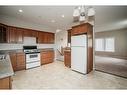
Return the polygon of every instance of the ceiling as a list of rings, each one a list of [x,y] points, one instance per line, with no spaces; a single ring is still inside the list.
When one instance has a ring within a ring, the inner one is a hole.
[[[73,17],[72,17],[75,6],[0,6],[0,14],[3,15],[14,17],[18,19],[32,23],[34,23],[47,26],[53,29],[54,30],[58,29],[62,30],[66,30],[70,28],[73,24]],[[127,6],[92,6],[94,7],[96,12],[95,17],[95,31],[97,32],[101,31],[105,31],[115,29],[126,28],[127,26],[127,14],[126,9],[127,11]],[[21,9],[24,11],[21,13],[17,10]],[[51,21],[54,20],[55,20],[55,22]],[[64,15],[64,17],[61,16]]]

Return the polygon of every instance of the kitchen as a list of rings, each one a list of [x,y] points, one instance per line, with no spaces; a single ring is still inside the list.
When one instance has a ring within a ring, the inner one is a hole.
[[[0,60],[0,67],[5,68],[4,70],[0,69],[0,89],[62,89],[62,88],[66,89],[90,88],[101,88],[100,77],[104,77],[111,76],[106,74],[94,71],[94,41],[93,22],[84,22],[79,23],[79,22],[74,25],[70,25],[70,21],[67,26],[64,21],[66,17],[71,18],[73,17],[67,14],[71,12],[70,14],[73,15],[73,9],[75,9],[75,6],[71,7],[63,7],[64,10],[69,9],[65,16],[61,13],[59,13],[59,8],[63,8],[61,7],[36,7],[22,6],[22,9],[18,6],[13,7],[5,6],[0,9],[5,11],[3,13],[1,10],[0,29],[0,55],[1,53]],[[49,9],[50,13],[54,13],[57,9],[59,15],[62,14],[60,17],[56,17],[60,22],[53,19],[49,22],[49,26],[54,25],[61,27],[65,25],[64,29],[59,30],[53,27],[47,28],[47,26],[43,24],[47,21],[45,20],[40,24],[40,19],[44,19],[42,15],[41,17],[37,9],[40,9],[45,13],[41,14],[47,16],[44,10]],[[67,37],[65,46],[59,45],[56,44],[57,40],[63,42],[64,38],[57,39],[57,35],[62,32],[66,32]],[[36,15],[32,15],[38,12],[39,15],[36,18],[36,20],[32,20]],[[62,61],[59,61],[58,55],[62,55]],[[30,20],[34,22],[33,24],[26,22]],[[121,83],[124,84],[125,80],[123,79]],[[84,85],[88,82],[92,82],[90,84]],[[8,64],[3,66],[4,62]],[[5,74],[3,74],[3,71],[7,71]],[[73,79],[76,83],[71,82]],[[109,79],[106,83],[111,82]],[[88,77],[88,80],[84,80],[84,79]],[[22,21],[22,19],[26,20],[27,21]],[[93,78],[97,76],[97,79]],[[70,83],[64,83],[69,81]],[[104,87],[110,87],[108,85]],[[96,84],[97,80],[99,82]],[[50,10],[54,8],[54,10]],[[38,22],[39,24],[35,24]],[[105,81],[106,79],[102,79]],[[29,14],[28,16],[27,11]],[[33,8],[33,10],[30,9]],[[115,85],[112,86],[115,87]],[[121,87],[122,89],[122,84]],[[92,20],[93,21],[93,17]]]

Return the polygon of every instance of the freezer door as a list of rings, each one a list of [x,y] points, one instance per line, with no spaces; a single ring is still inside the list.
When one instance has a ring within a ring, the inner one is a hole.
[[[86,47],[87,43],[87,36],[85,35],[79,35],[77,36],[72,36],[71,39],[71,44],[72,48],[74,46],[82,46]]]
[[[87,48],[83,47],[72,47],[71,52],[71,69],[79,72],[85,74],[87,73]]]

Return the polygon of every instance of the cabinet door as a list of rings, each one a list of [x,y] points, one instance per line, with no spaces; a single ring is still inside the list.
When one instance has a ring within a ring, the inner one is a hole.
[[[16,43],[16,35],[17,37],[16,33],[17,31],[15,27],[9,27],[9,42],[12,43]]]
[[[23,43],[23,29],[17,28],[17,34],[16,38],[18,39],[16,39],[17,41],[15,42],[19,43]]]
[[[47,44],[47,41],[48,37],[47,33],[43,32],[42,37],[41,41],[42,39],[42,43]]]
[[[24,37],[31,37],[32,35],[30,30],[28,29],[24,29]]]
[[[17,53],[17,70],[24,70],[26,68],[25,59],[25,54],[23,53]]]
[[[68,30],[68,43],[71,43],[71,33],[72,29]]]
[[[2,36],[3,38],[3,32],[2,25],[0,25],[0,43],[4,42],[3,41]]]
[[[3,90],[7,89],[11,89],[12,87],[11,81],[11,77],[5,77],[7,78],[0,79],[0,90],[3,89]]]
[[[39,32],[38,35],[38,43],[43,44],[41,43],[46,43],[46,34],[43,32]]]
[[[65,66],[70,67],[71,67],[71,52],[69,52],[65,51],[64,54],[64,62]]]
[[[8,37],[9,39],[8,34],[9,34],[8,31],[8,27],[4,25],[1,25],[0,23],[0,43],[7,43],[8,41]]]
[[[31,31],[31,36],[33,37],[37,37],[38,31],[32,30]]]
[[[37,37],[38,35],[38,31],[33,30],[29,29],[24,29],[24,36],[27,37]]]
[[[54,33],[48,33],[47,36],[47,43],[52,44],[54,43]]]
[[[77,26],[72,27],[71,35],[73,36],[74,35],[79,35],[84,34],[88,32],[88,28],[89,24],[85,23],[86,24],[82,24]]]
[[[16,52],[12,52],[14,53],[9,53],[12,66],[14,71],[18,70],[17,69],[17,64],[16,61],[17,63],[16,59],[17,61],[16,56]]]
[[[54,60],[54,51],[49,50],[41,52],[41,62],[42,66],[44,64],[52,63]]]
[[[54,34],[54,33],[43,32],[39,32],[38,35],[38,43],[47,44],[53,44],[54,42],[54,37],[55,39]]]

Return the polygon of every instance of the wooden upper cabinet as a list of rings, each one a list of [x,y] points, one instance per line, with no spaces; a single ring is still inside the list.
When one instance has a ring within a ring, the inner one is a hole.
[[[47,44],[53,44],[54,42],[55,37],[54,39],[54,33],[42,32],[38,32],[38,43]]]
[[[55,39],[55,37],[54,33],[47,33],[47,42],[53,44]]]
[[[7,43],[9,41],[9,37],[8,28],[6,25],[0,24],[0,43]]]
[[[72,29],[66,30],[68,31],[67,35],[68,33],[68,43],[71,43],[71,33]]]
[[[19,28],[17,28],[16,32],[17,30],[16,38],[16,42],[19,43],[23,43],[23,29]]]
[[[31,36],[34,37],[38,37],[38,31],[32,30],[31,31]]]
[[[38,35],[38,31],[33,30],[29,29],[24,29],[24,37],[37,37]]]
[[[23,43],[24,39],[24,37],[36,37],[38,43],[43,44],[54,44],[55,40],[55,34],[53,33],[46,32],[34,30],[30,29],[20,28],[12,26],[7,26],[3,24],[0,24],[0,43]]]
[[[38,32],[38,43],[45,43],[45,36],[44,32]]]
[[[9,43],[16,43],[17,41],[16,42],[16,38],[17,34],[16,36],[17,32],[16,34],[17,31],[15,27],[9,27]]]
[[[9,42],[12,43],[23,43],[23,29],[14,27],[10,27],[9,25]]]
[[[24,35],[23,33],[24,37],[31,37],[31,33],[28,29],[24,29]]]
[[[88,23],[84,23],[76,26],[73,26],[72,29],[71,35],[74,36],[75,35],[79,35],[87,33],[89,30],[89,26],[90,26],[92,25]]]

